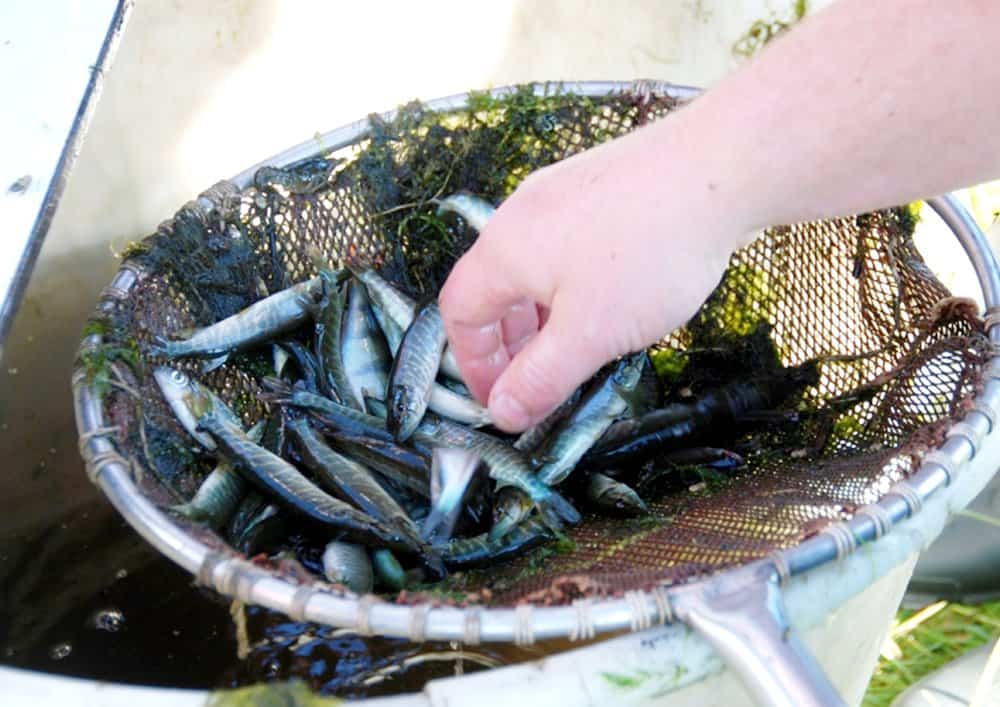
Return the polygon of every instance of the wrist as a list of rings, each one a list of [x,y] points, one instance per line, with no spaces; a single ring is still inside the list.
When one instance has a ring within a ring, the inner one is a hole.
[[[689,112],[695,106],[689,106],[636,134],[644,142],[635,146],[641,159],[650,165],[650,174],[644,178],[656,193],[654,198],[690,215],[683,222],[699,224],[698,239],[708,239],[712,247],[729,253],[749,243],[767,223],[759,192],[748,175],[750,167],[746,160],[741,160]]]

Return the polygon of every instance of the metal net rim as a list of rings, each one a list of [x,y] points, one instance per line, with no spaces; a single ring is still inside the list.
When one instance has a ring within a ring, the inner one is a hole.
[[[843,558],[862,545],[890,533],[897,523],[920,512],[924,501],[951,483],[959,466],[973,459],[983,439],[992,432],[1000,411],[1000,356],[993,355],[986,366],[988,382],[963,420],[950,426],[944,444],[931,453],[908,480],[900,482],[878,502],[862,509],[851,520],[831,525],[815,536],[761,560],[717,572],[682,585],[627,592],[622,598],[583,599],[566,606],[466,607],[437,606],[430,603],[403,605],[386,602],[375,596],[343,596],[331,593],[321,583],[297,584],[274,575],[232,554],[220,553],[187,534],[144,497],[133,480],[129,460],[119,454],[104,414],[101,396],[86,380],[82,368],[73,372],[73,391],[80,448],[88,474],[132,527],[162,553],[221,594],[285,613],[290,617],[355,630],[362,634],[425,640],[456,640],[472,645],[482,642],[510,642],[523,645],[550,638],[585,640],[614,631],[637,631],[676,620],[672,598],[681,592],[718,583],[721,578],[743,571],[759,572],[781,581]],[[928,200],[959,239],[976,268],[990,315],[1000,307],[1000,274],[984,236],[954,197],[946,196]],[[199,198],[201,207],[212,209],[212,193],[246,185],[261,164],[281,166],[306,157],[347,147],[365,136],[370,122],[365,118],[292,148],[220,184]],[[595,96],[627,91],[639,95],[667,96],[686,102],[700,91],[659,81],[609,82],[533,83],[537,96],[556,90]],[[127,259],[102,294],[97,311],[112,310],[141,278],[141,268]],[[425,106],[434,111],[456,110],[465,106],[468,93],[430,101]],[[1000,344],[1000,329],[992,316],[988,320],[990,343]],[[94,333],[83,340],[81,350],[100,345],[102,336]],[[517,87],[501,87],[490,92],[501,97]],[[390,110],[380,116],[389,120],[396,112]]]

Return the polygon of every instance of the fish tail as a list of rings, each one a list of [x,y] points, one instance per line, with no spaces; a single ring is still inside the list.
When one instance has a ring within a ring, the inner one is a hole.
[[[521,519],[507,515],[500,518],[495,521],[489,532],[488,537],[488,542],[497,542],[507,535],[517,524]]]
[[[212,372],[226,363],[229,357],[229,353],[228,352],[206,360],[203,364],[201,370],[203,374],[206,374]]]
[[[356,277],[360,277],[364,272],[374,269],[374,264],[370,257],[364,254],[356,252],[348,254],[344,260],[344,267]]]
[[[571,525],[577,525],[582,519],[578,510],[567,500],[555,490],[550,490],[548,497],[543,501],[537,504],[542,517],[547,520],[547,523],[552,528],[552,524],[548,520],[551,517]]]
[[[151,346],[151,352],[155,355],[167,357],[174,357],[178,355],[177,347],[175,342],[157,334]]]
[[[260,393],[260,397],[263,401],[286,405],[292,403],[294,392],[291,386],[284,381],[275,377],[265,376],[261,382],[265,390]]]
[[[202,509],[189,502],[170,506],[165,509],[190,521],[197,522],[205,522],[209,520],[209,515]]]
[[[440,553],[436,550],[424,545],[424,551],[421,556],[422,565],[430,574],[433,580],[441,580],[448,576],[448,573],[443,559]]]

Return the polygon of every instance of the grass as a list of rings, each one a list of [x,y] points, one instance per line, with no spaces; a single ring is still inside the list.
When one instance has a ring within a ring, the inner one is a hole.
[[[973,606],[953,603],[941,602],[918,611],[902,610],[898,613],[892,632],[883,647],[882,653],[862,704],[866,707],[888,707],[896,696],[924,676],[969,651],[1000,637],[1000,600]]]
[[[954,659],[1000,636],[1000,601],[973,606],[947,603],[938,611],[922,620],[906,625],[918,612],[902,610],[897,615],[891,642],[887,641],[863,702],[864,707],[888,707],[895,697],[916,681]],[[966,200],[975,219],[983,229],[987,229],[1000,215],[1000,180],[979,185],[965,191]]]

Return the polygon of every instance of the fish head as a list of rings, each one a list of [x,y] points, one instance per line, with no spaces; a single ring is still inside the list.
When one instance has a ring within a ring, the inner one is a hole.
[[[631,392],[635,390],[641,377],[645,360],[642,354],[623,358],[616,367],[611,377],[612,385],[617,389],[619,393],[627,392]]]
[[[208,449],[215,449],[215,444],[211,437],[197,430],[197,423],[200,418],[212,411],[213,405],[212,398],[204,388],[183,371],[169,366],[160,366],[153,370],[154,378],[164,398],[186,431],[203,446]]]
[[[173,407],[177,403],[183,403],[195,417],[200,417],[211,410],[211,400],[204,389],[184,371],[166,366],[160,366],[154,370],[154,378],[168,403]]]
[[[412,387],[404,385],[395,385],[390,389],[387,404],[387,428],[395,434],[401,427],[405,421],[418,417],[418,396]]]

